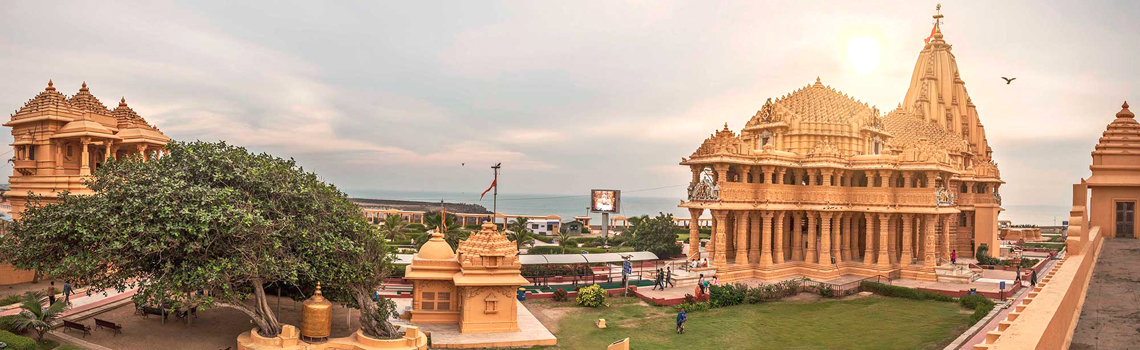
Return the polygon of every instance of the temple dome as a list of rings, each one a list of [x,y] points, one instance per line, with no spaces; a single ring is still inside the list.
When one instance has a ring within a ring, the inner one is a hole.
[[[443,238],[443,234],[439,233],[433,233],[431,238],[422,246],[415,256],[414,258],[436,260],[446,260],[455,258],[455,254],[448,243]]]
[[[54,134],[51,138],[60,138],[82,136],[88,136],[113,139],[121,139],[110,130],[99,123],[88,119],[82,119],[73,121],[67,123]]]

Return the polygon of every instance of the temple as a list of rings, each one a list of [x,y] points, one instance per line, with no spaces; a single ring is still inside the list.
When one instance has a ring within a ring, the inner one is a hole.
[[[1140,217],[1136,210],[1137,202],[1140,197],[1140,145],[1135,140],[1140,139],[1140,124],[1135,119],[1134,113],[1130,111],[1126,101],[1115,118],[1107,127],[1092,153],[1091,175],[1085,182],[1089,190],[1091,199],[1088,211],[1092,226],[1100,226],[1105,237],[1114,238],[1140,238],[1137,234],[1135,224]]]
[[[412,309],[407,316],[412,323],[458,323],[460,333],[490,333],[515,332],[520,331],[517,318],[519,304],[515,301],[516,291],[520,286],[530,284],[521,274],[517,248],[490,222],[483,224],[481,230],[469,236],[467,240],[460,242],[457,251],[453,252],[441,233],[434,233],[431,239],[421,247],[406,270],[405,278],[413,282]]]
[[[84,82],[76,95],[68,97],[57,91],[50,80],[46,88],[13,114],[5,126],[11,127],[14,143],[13,172],[9,179],[10,189],[7,193],[12,207],[11,216],[17,220],[27,205],[29,194],[35,194],[41,201],[51,203],[61,191],[75,194],[92,193],[82,182],[82,178],[92,174],[105,159],[137,154],[144,160],[163,154],[170,139],[155,127],[150,125],[121,99],[117,108],[110,110],[92,94]],[[12,269],[7,265],[0,265],[0,285],[32,281],[33,272]]]
[[[691,156],[679,162],[693,172],[687,200],[680,203],[696,222],[708,209],[713,217],[713,232],[706,248],[707,258],[721,279],[774,278],[795,275],[829,279],[843,275],[892,275],[921,280],[937,280],[937,268],[949,262],[951,252],[970,257],[979,245],[998,246],[997,224],[1001,201],[998,190],[1002,182],[979,116],[961,77],[950,45],[943,38],[936,17],[932,36],[920,52],[903,103],[884,115],[876,108],[823,84],[820,80],[778,98],[769,98],[738,134],[725,127],[711,135]],[[690,225],[690,259],[701,257],[697,225]]]

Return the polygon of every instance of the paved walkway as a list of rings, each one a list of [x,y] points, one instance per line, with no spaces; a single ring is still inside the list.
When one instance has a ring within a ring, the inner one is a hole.
[[[1071,348],[1075,350],[1092,349],[1140,349],[1140,264],[1140,240],[1128,238],[1106,238],[1092,276],[1078,322],[1074,331]]]
[[[124,299],[129,298],[136,293],[137,289],[130,289],[121,293],[112,290],[105,293],[94,293],[90,296],[82,294],[80,295],[73,295],[70,300],[72,306],[62,314],[65,317],[92,309],[104,305]],[[0,311],[0,316],[4,316],[17,314],[22,310],[17,308]]]

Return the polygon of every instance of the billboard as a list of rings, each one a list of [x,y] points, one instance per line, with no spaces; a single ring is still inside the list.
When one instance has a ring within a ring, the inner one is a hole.
[[[603,190],[595,189],[591,191],[590,211],[594,212],[603,213],[616,213],[620,212],[620,190]]]

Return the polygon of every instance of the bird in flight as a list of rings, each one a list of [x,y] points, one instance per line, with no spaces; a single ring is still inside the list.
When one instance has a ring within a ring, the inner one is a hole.
[[[465,166],[465,163],[461,163],[461,166]]]
[[[1007,85],[1009,85],[1012,81],[1018,79],[1015,77],[1016,78],[1012,78],[1000,77],[1006,81]]]

